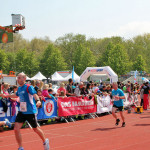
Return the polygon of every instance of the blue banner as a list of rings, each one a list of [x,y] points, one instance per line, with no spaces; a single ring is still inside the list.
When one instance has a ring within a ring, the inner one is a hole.
[[[38,110],[37,119],[39,120],[51,118],[57,117],[57,101],[54,99],[50,99],[46,98],[46,102],[42,101],[42,108],[38,108]],[[8,99],[8,105],[7,103],[8,108],[7,113],[5,113],[3,112],[3,108],[1,100],[0,101],[0,121],[4,121],[6,118],[11,122],[15,122],[16,116],[18,112],[19,108],[19,103],[17,103],[16,108],[16,113],[13,117],[12,114],[12,108],[11,103]]]
[[[7,107],[8,105],[7,113],[3,112],[3,108],[1,100],[0,101],[0,121],[4,121],[6,118],[11,122],[15,122],[17,111],[18,113],[19,108],[19,104],[17,102],[16,109],[16,113],[13,117],[12,114],[12,110],[11,101],[8,100]]]
[[[57,101],[56,100],[52,98],[53,99],[46,98],[46,102],[43,101],[42,104],[42,108],[38,108],[38,112],[37,119],[39,120],[44,119],[57,117]]]

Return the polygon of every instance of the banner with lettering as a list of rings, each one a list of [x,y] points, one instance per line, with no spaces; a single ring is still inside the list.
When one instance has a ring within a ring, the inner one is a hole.
[[[8,100],[7,103],[6,107],[5,105],[5,110],[7,105],[7,110],[8,111],[4,112],[4,104],[3,106],[1,99],[0,101],[0,121],[4,121],[6,118],[11,122],[15,122],[16,116],[18,112],[19,108],[19,103],[17,103],[17,105],[13,107],[12,106],[12,102]],[[11,114],[13,114],[12,111],[15,111],[14,115]]]
[[[57,100],[53,99],[50,99],[46,98],[46,102],[43,101],[42,104],[42,108],[38,108],[38,110],[37,119],[39,120],[51,118],[57,117]],[[17,105],[15,107],[15,113],[16,114],[12,115],[13,114],[12,112],[14,108],[12,106],[11,100],[10,102],[8,99],[7,104],[7,112],[2,111],[4,110],[1,100],[0,101],[0,121],[4,121],[6,118],[11,122],[15,122],[16,116],[18,112],[19,108],[19,103],[17,103]]]
[[[61,116],[66,116],[77,115],[82,114],[95,113],[97,111],[96,108],[97,107],[95,103],[94,102],[94,96],[92,99],[88,99],[87,97],[82,98],[76,97],[58,97],[58,116],[63,117]]]

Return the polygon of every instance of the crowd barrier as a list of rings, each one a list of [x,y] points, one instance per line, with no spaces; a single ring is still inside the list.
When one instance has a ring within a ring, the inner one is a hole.
[[[64,117],[68,116],[81,115],[95,113],[99,114],[107,112],[111,112],[112,108],[111,100],[109,95],[105,96],[96,96],[91,99],[88,99],[88,97],[59,97],[56,99],[50,99],[46,98],[46,102],[42,102],[42,108],[38,108],[37,118],[38,120],[42,120],[59,117]],[[11,122],[15,122],[15,119],[19,109],[19,103],[17,103],[16,108],[16,113],[13,117],[12,114],[12,110],[11,103],[9,100],[7,104],[8,108],[8,109],[6,113],[3,112],[2,102],[0,100],[0,121],[4,121],[7,118]],[[131,105],[133,100],[129,101],[128,98],[129,95],[126,92],[125,95],[126,99],[124,101],[124,106],[127,107]],[[132,95],[132,99],[136,100],[134,98]]]
[[[138,104],[138,94],[135,94],[129,95],[129,93],[124,93],[125,95],[124,104],[124,108],[127,108],[131,106],[136,104],[137,106]]]
[[[16,114],[18,113],[19,107],[19,103],[17,103],[16,108],[16,113],[13,117],[12,114],[12,108],[11,103],[8,99],[7,107],[8,106],[7,112],[5,114],[3,111],[2,103],[0,99],[0,121],[4,121],[6,118],[11,122],[15,122]]]
[[[106,113],[107,112],[111,112],[112,110],[112,106],[111,99],[109,95],[105,96],[97,96],[97,103],[98,101],[97,108],[97,114]]]
[[[94,100],[94,96],[92,99],[89,100],[87,97],[81,98],[83,97],[59,97],[58,100],[58,116],[62,117],[66,116],[81,115],[91,113],[96,113],[96,105]]]
[[[43,101],[42,104],[42,108],[38,108],[37,119],[39,120],[43,120],[51,118],[53,118],[57,117],[57,101],[54,99],[50,99],[46,98],[46,102]],[[7,118],[9,121],[13,123],[14,121],[15,123],[16,116],[19,110],[19,103],[17,103],[16,108],[16,113],[13,117],[12,114],[12,108],[11,103],[8,99],[7,107],[8,105],[8,109],[6,113],[3,112],[3,109],[1,101],[0,102],[0,121],[4,121]]]

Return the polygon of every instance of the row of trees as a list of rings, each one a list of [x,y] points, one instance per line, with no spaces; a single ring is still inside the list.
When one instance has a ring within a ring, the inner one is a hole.
[[[87,39],[85,35],[77,34],[78,35],[68,34],[59,38],[54,42],[50,41],[48,37],[41,39],[35,38],[30,41],[26,40],[19,34],[14,34],[14,43],[0,44],[0,68],[6,73],[11,70],[18,72],[25,72],[27,75],[32,76],[40,70],[46,77],[50,77],[55,71],[67,70],[71,70],[73,65],[75,68],[75,72],[79,75],[84,71],[86,67],[90,66],[109,66],[119,75],[125,74],[129,71],[134,70],[150,72],[150,64],[149,60],[150,52],[149,54],[150,48],[150,34],[146,34],[141,36],[137,36],[130,40],[126,40],[120,37],[113,37],[109,38],[97,39],[93,38]]]

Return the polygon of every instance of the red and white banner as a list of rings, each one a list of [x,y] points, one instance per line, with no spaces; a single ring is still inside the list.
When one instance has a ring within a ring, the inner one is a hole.
[[[63,116],[69,116],[73,115],[84,114],[93,113],[97,111],[97,106],[96,104],[95,106],[94,99],[93,97],[90,101],[86,96],[84,99],[76,97],[58,97],[58,116],[62,117]]]

